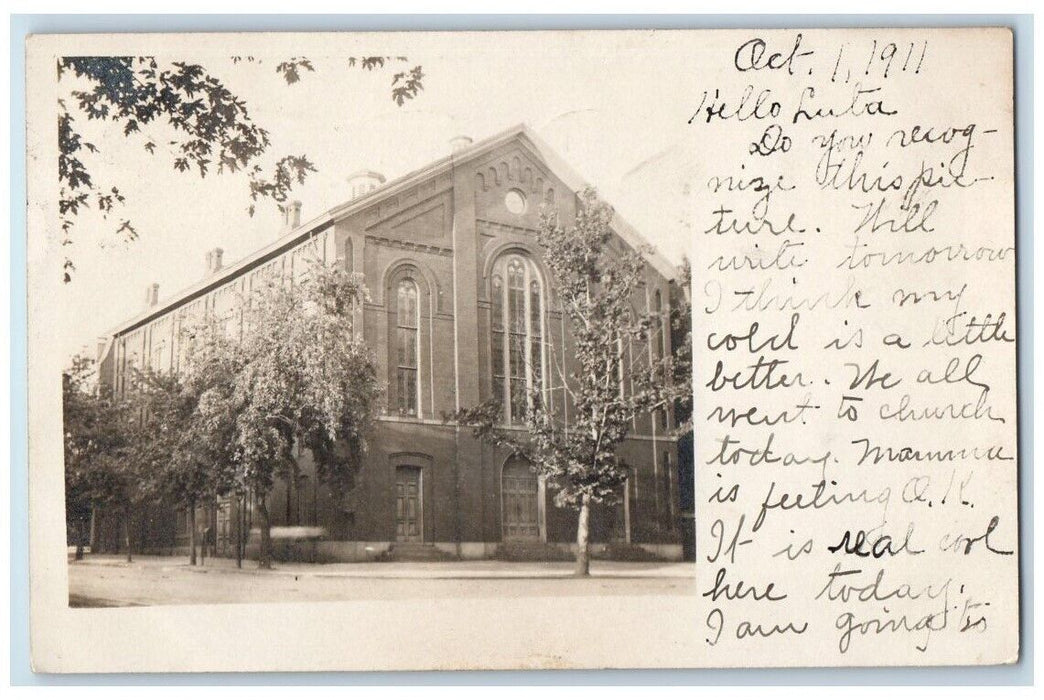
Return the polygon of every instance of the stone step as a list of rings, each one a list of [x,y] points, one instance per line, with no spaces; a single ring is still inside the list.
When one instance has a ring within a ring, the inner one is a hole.
[[[571,561],[576,558],[569,551],[568,546],[558,545],[553,543],[518,541],[508,541],[500,544],[497,548],[495,558],[508,561]]]
[[[385,561],[448,561],[457,560],[455,556],[441,550],[430,544],[414,543],[397,543],[390,546],[389,550],[381,557]]]
[[[566,543],[552,543],[517,541],[510,541],[499,544],[494,558],[509,561],[573,561],[576,557]],[[664,561],[661,558],[635,544],[619,542],[604,544],[600,543],[590,545],[590,555],[592,559],[617,561],[648,562]]]
[[[592,558],[605,560],[639,562],[655,562],[665,560],[633,543],[614,542],[602,546],[592,547]]]

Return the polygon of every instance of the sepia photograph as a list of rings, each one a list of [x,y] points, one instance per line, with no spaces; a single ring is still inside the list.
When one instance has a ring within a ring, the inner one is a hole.
[[[604,90],[576,85],[572,72],[534,64],[475,83],[480,66],[460,55],[186,56],[59,56],[59,167],[63,265],[63,408],[70,606],[109,606],[485,595],[693,594],[694,535],[688,266],[668,216],[638,207],[644,191],[673,184],[656,171],[677,149],[660,133],[618,155],[598,152],[609,122],[622,118]],[[614,209],[612,190],[643,217],[667,252]],[[600,192],[577,172],[593,166],[608,185]]]

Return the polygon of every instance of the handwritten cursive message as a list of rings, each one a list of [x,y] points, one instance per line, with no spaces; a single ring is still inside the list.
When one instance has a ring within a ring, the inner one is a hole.
[[[1005,30],[882,30],[737,32],[706,75],[696,77],[689,126],[702,154],[692,187],[697,549],[701,636],[715,665],[820,665],[998,663],[1017,659],[1018,613],[1015,281],[1011,35]]]

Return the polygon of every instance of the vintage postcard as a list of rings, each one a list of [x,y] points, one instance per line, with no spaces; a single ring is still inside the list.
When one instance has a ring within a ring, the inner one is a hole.
[[[1006,29],[854,29],[32,36],[27,43],[31,613],[33,667],[40,672],[646,668],[1006,664],[1019,658],[1012,33]]]

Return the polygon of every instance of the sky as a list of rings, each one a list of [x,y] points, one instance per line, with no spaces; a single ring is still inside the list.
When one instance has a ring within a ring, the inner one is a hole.
[[[235,38],[185,46],[165,45],[156,59],[197,61],[245,101],[254,121],[270,130],[272,143],[265,165],[285,154],[306,154],[318,168],[292,196],[301,200],[304,222],[348,200],[347,175],[366,167],[392,179],[447,154],[451,137],[464,134],[478,140],[525,121],[672,262],[679,262],[690,246],[679,197],[693,160],[688,123],[697,80],[690,69],[699,47],[683,50],[662,33],[635,32],[625,35],[561,33],[552,39],[535,33],[346,35],[333,41],[261,42]],[[63,356],[95,351],[98,336],[143,310],[146,286],[158,282],[160,301],[197,282],[204,274],[204,254],[213,247],[223,247],[226,266],[272,241],[280,231],[280,216],[273,202],[262,202],[250,218],[247,179],[242,175],[199,175],[173,171],[171,155],[161,148],[152,156],[142,149],[146,139],[162,144],[169,134],[160,126],[150,126],[141,137],[126,138],[109,122],[78,122],[99,151],[86,162],[98,183],[117,185],[127,198],[123,208],[108,222],[93,214],[78,217],[69,249],[77,268],[72,282],[62,287]],[[390,99],[391,69],[370,73],[348,68],[347,56],[404,55],[424,68],[424,92],[400,108]],[[317,70],[288,86],[274,66],[292,56],[308,56]],[[122,218],[131,219],[140,237],[124,243],[112,234]],[[67,93],[76,83],[63,78],[58,91]],[[233,63],[232,56],[252,55],[258,60]]]

